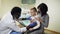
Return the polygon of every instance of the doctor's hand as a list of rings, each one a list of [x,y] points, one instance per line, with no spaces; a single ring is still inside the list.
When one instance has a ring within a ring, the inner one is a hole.
[[[27,26],[26,29],[29,30],[30,28],[30,26]]]

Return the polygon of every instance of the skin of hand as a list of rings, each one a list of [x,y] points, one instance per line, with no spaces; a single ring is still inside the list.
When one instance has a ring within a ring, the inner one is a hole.
[[[32,31],[35,29],[31,28],[28,30]]]
[[[31,28],[28,26],[26,26],[26,29],[29,30]]]
[[[29,21],[32,23],[34,22],[34,19]]]
[[[36,18],[38,21],[42,23],[44,21],[40,18]]]

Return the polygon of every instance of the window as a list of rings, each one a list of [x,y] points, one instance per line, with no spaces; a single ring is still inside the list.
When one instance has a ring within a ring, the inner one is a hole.
[[[35,4],[36,0],[21,0],[21,3],[24,4]]]

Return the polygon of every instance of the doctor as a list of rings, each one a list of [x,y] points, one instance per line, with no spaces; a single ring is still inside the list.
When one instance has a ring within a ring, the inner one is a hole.
[[[12,11],[8,13],[4,16],[3,17],[0,22],[0,34],[9,34],[13,31],[11,30],[18,32],[25,32],[27,29],[27,27],[19,28],[16,24],[17,19],[18,20],[21,15],[21,8],[17,7],[15,7],[11,10]]]

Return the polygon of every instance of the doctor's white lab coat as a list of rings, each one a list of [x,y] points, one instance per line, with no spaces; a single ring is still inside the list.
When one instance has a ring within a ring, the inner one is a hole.
[[[0,22],[0,34],[11,34],[9,33],[13,30],[17,32],[25,32],[26,31],[26,27],[20,28],[16,25],[15,20],[14,21],[10,12],[8,13],[4,16],[3,17]]]

